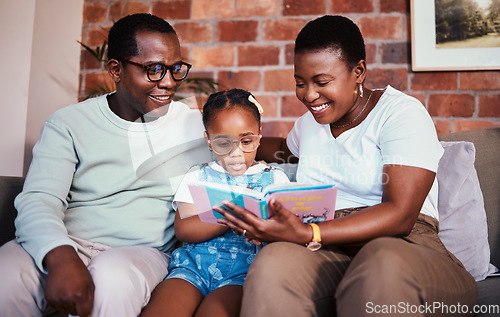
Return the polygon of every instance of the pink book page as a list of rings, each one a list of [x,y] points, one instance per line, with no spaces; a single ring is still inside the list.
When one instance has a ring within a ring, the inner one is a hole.
[[[195,203],[195,205],[199,218],[204,222],[213,223],[217,223],[217,218],[213,210],[209,200],[208,195],[206,191],[203,187],[199,186],[188,185],[193,199]]]
[[[317,222],[321,222],[333,219],[335,212],[335,205],[337,193],[337,186],[332,188],[326,188],[307,191],[303,190],[295,190],[279,192],[275,192],[269,195],[269,199],[274,198],[278,199],[283,205],[287,209],[296,214],[304,223]]]

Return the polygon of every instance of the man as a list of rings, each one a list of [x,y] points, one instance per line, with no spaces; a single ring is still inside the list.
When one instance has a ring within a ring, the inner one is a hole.
[[[19,213],[16,222],[16,241],[11,241],[0,248],[0,294],[0,316],[33,316],[58,312],[82,316],[137,316],[149,300],[150,293],[168,272],[169,252],[175,245],[171,200],[184,173],[193,165],[211,160],[204,142],[200,112],[172,100],[174,93],[188,73],[191,66],[181,60],[179,39],[168,22],[149,14],[135,14],[121,19],[110,29],[108,39],[108,71],[116,86],[116,92],[61,109],[48,118],[33,151],[34,155],[23,191],[16,199],[15,204]]]

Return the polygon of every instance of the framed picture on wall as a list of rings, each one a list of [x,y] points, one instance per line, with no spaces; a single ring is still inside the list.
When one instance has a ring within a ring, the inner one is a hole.
[[[411,37],[412,71],[446,71],[477,70],[500,69],[500,1],[496,0],[411,0]]]

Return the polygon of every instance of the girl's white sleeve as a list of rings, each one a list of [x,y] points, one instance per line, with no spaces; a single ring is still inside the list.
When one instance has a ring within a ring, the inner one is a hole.
[[[177,190],[172,203],[173,209],[177,210],[178,203],[182,202],[189,203],[194,203],[191,195],[189,189],[188,185],[193,183],[199,180],[199,176],[200,168],[199,166],[194,166],[186,173],[181,182]]]

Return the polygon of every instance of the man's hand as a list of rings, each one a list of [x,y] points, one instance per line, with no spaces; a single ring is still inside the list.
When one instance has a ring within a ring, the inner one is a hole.
[[[86,317],[90,316],[93,304],[94,296],[94,284],[90,273],[75,251],[72,246],[61,246],[52,250],[45,256],[44,261],[48,271],[48,275],[45,288],[45,297],[50,306],[60,312]]]

